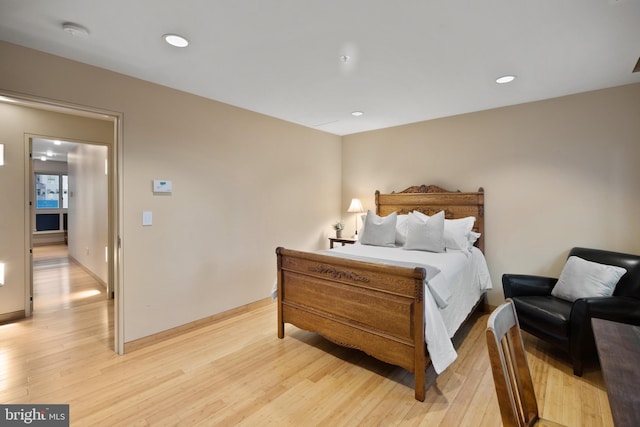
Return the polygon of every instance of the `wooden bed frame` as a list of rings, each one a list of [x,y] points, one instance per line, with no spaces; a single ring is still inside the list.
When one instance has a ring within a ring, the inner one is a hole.
[[[380,360],[403,368],[413,373],[415,380],[415,398],[420,401],[425,400],[425,372],[430,361],[425,345],[423,285],[426,274],[424,268],[407,268],[346,259],[327,255],[291,250],[280,247],[276,249],[277,265],[278,337],[284,339],[284,324],[289,323],[302,329],[318,333],[337,344],[358,349]],[[484,192],[481,187],[478,192],[450,192],[439,187],[422,185],[409,188],[399,193],[383,194],[375,193],[377,215],[385,216],[391,213],[406,214],[414,210],[432,215],[444,209],[446,218],[451,219],[476,216],[474,231],[482,233],[476,245],[484,251]],[[482,296],[475,306],[480,306],[484,299]]]

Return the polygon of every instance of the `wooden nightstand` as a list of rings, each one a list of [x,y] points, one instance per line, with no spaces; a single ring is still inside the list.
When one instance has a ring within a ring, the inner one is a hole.
[[[358,240],[351,238],[343,238],[329,237],[330,245],[331,250],[334,246],[334,243],[341,243],[343,247],[346,244],[353,244]]]

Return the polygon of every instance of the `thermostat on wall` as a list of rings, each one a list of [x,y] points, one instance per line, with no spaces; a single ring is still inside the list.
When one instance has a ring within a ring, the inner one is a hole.
[[[168,180],[153,179],[153,192],[156,193],[171,193],[172,191],[172,182]]]

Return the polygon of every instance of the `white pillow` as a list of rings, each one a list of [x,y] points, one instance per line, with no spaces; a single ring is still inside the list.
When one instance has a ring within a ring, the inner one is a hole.
[[[402,246],[405,244],[408,230],[407,225],[407,219],[409,215],[397,215],[396,231],[396,235],[395,242],[396,246]]]
[[[551,295],[572,302],[579,298],[603,296],[611,296],[620,278],[625,274],[627,270],[621,267],[614,266],[597,263],[585,260],[576,256],[570,256],[567,261],[556,284],[552,290]]]
[[[480,238],[481,234],[473,231],[470,231],[468,237],[469,245],[472,246],[474,245],[476,241]]]
[[[406,241],[404,245],[404,249],[411,250],[420,250],[440,253],[445,251],[444,226],[444,210],[430,217],[427,216],[426,220],[422,217],[414,214],[410,214],[407,219],[407,234]]]
[[[385,217],[381,217],[369,210],[365,219],[364,226],[361,233],[360,242],[361,244],[377,246],[395,246],[397,215],[396,211]]]
[[[445,243],[448,249],[461,250],[468,250],[472,245],[470,242],[470,235],[475,221],[475,217],[472,216],[463,218],[451,220],[445,220]]]
[[[356,234],[356,240],[360,241],[361,239],[361,237],[364,231],[365,224],[366,218],[366,214],[361,214],[361,222],[360,220],[361,227]]]
[[[458,250],[469,250],[472,245],[470,242],[470,234],[476,218],[472,216],[458,219],[444,219],[444,232],[445,246],[447,249]],[[417,211],[413,212],[423,218],[429,218],[429,216]]]

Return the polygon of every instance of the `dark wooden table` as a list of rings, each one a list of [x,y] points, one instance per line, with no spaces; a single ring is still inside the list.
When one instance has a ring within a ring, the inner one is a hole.
[[[356,239],[350,238],[339,238],[329,237],[330,244],[330,248],[333,249],[334,247],[334,243],[342,243],[342,247],[346,244],[354,244],[356,241]]]
[[[594,335],[614,422],[617,427],[627,426],[640,427],[640,327],[601,319],[593,318],[592,323]]]

